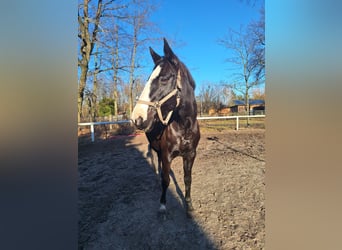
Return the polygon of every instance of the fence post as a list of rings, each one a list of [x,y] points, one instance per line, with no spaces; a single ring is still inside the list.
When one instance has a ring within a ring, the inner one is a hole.
[[[237,116],[236,119],[236,130],[239,130],[239,116]]]
[[[94,124],[89,125],[91,126],[91,139],[93,143],[95,139],[94,132]]]

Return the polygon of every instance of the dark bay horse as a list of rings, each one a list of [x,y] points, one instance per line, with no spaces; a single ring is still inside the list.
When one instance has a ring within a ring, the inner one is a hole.
[[[160,57],[151,47],[150,52],[155,66],[132,113],[131,117],[137,128],[144,130],[151,147],[156,153],[158,157],[158,166],[161,167],[161,176],[162,192],[160,200],[161,205],[160,210],[166,210],[166,192],[170,182],[170,168],[172,160],[179,155],[183,158],[183,163],[185,190],[186,211],[192,211],[193,209],[191,198],[192,167],[196,156],[196,150],[200,137],[199,126],[197,120],[197,106],[194,94],[195,83],[190,73],[186,67],[173,52],[164,38],[164,57]]]

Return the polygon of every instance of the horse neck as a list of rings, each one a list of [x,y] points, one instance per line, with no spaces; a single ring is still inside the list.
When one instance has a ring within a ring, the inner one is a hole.
[[[197,105],[195,99],[193,88],[188,85],[187,87],[182,89],[181,98],[181,104],[178,111],[181,121],[189,118],[196,119],[197,113]]]

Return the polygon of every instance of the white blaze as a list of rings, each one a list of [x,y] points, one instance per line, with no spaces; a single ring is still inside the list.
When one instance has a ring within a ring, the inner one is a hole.
[[[153,80],[159,76],[161,69],[162,68],[158,65],[154,70],[150,76],[138,100],[151,101],[149,97],[151,84]],[[134,108],[131,117],[131,118],[134,122],[140,115],[143,119],[143,121],[147,120],[147,117],[148,105],[146,104],[137,103]]]

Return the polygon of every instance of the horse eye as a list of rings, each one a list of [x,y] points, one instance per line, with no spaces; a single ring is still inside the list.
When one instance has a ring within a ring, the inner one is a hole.
[[[159,78],[162,83],[164,83],[168,82],[173,75],[171,74],[169,75],[164,76],[160,76],[160,78]]]
[[[161,76],[160,79],[161,82],[165,82],[171,77],[167,76]]]

